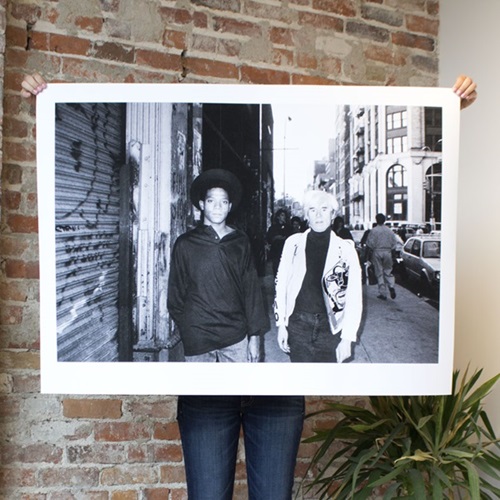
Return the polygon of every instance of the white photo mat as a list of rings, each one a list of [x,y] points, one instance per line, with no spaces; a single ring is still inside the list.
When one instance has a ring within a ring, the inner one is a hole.
[[[37,153],[40,259],[41,388],[43,393],[86,394],[182,394],[295,395],[388,395],[441,394],[450,393],[453,363],[455,300],[455,251],[459,128],[459,98],[449,89],[380,87],[296,86],[148,84],[51,84],[37,99]],[[431,364],[367,364],[238,363],[126,362],[59,362],[57,355],[55,215],[55,107],[57,103],[72,103],[76,102],[130,103],[134,102],[283,104],[298,103],[317,105],[324,103],[358,105],[393,105],[441,107],[443,112],[443,143],[442,156],[443,170],[442,209],[441,290],[439,312],[439,361]]]

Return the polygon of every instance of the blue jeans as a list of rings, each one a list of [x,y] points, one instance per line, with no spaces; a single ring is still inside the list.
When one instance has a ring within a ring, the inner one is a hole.
[[[297,452],[303,427],[304,411],[304,397],[298,396],[178,396],[178,419],[184,456],[188,494],[189,500],[232,500],[238,444],[241,426],[243,427],[249,500],[291,500]]]

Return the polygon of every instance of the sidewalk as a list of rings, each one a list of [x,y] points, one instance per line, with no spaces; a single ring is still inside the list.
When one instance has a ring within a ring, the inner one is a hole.
[[[425,298],[419,298],[413,293],[396,284],[397,296],[395,300],[388,298],[385,302],[377,298],[378,290],[376,285],[363,285],[363,315],[358,334],[359,341],[354,347],[354,354],[353,363],[438,363],[439,319],[439,312],[432,306],[428,304]],[[274,298],[274,279],[272,274],[267,274],[261,281],[269,309],[269,314],[271,321],[271,329],[265,336],[262,350],[263,358],[267,362],[289,362],[288,356],[282,352],[277,343],[277,330],[274,320],[272,306]]]

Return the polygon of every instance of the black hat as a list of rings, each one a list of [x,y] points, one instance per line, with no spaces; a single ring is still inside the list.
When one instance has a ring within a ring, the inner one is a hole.
[[[242,187],[238,178],[228,170],[222,169],[210,169],[203,172],[197,177],[196,177],[191,186],[190,193],[191,201],[196,208],[200,209],[199,201],[203,199],[208,190],[214,188],[222,188],[227,192],[232,206],[231,210],[233,210],[237,207],[241,200],[242,194]]]

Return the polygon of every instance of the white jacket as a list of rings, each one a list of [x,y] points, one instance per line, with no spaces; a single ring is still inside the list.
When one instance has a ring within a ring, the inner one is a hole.
[[[341,338],[355,342],[362,314],[362,294],[361,271],[358,256],[352,241],[338,238],[332,230],[321,284],[331,328],[332,335],[342,331]],[[288,326],[289,319],[294,309],[296,299],[301,288],[306,271],[306,241],[310,229],[303,233],[294,234],[286,240],[276,278],[276,293],[274,307],[276,323],[278,327],[282,325]]]

